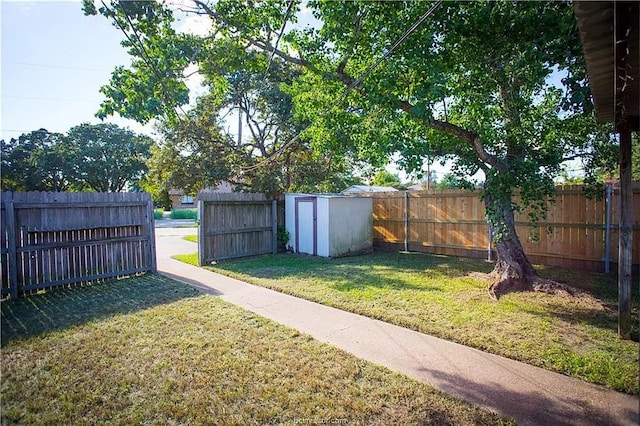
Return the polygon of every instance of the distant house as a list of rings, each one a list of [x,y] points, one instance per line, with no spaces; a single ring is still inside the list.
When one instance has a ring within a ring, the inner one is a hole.
[[[353,185],[346,189],[341,192],[343,194],[356,194],[360,193],[379,192],[394,192],[398,190],[396,188],[390,187],[370,185]]]
[[[175,188],[168,191],[168,193],[171,199],[173,209],[196,208],[197,206],[197,197],[195,196],[185,194],[184,190]],[[230,183],[226,181],[223,181],[216,186],[205,189],[206,192],[223,193],[229,193],[234,192],[234,186]]]

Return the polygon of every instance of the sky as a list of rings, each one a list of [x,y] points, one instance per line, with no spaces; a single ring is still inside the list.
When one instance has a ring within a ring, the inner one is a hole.
[[[0,115],[1,139],[18,138],[21,134],[44,128],[52,132],[66,133],[71,127],[87,122],[96,123],[101,121],[94,116],[104,98],[99,91],[100,87],[108,83],[113,69],[119,65],[129,66],[130,60],[127,51],[120,44],[124,35],[103,16],[84,16],[80,0],[54,1],[47,0],[31,1],[15,1],[0,0],[1,55],[0,78]],[[150,123],[144,127],[134,121],[115,116],[106,118],[105,122],[111,122],[138,132],[153,136],[153,127]],[[193,32],[206,31],[207,22],[193,20],[177,24]],[[440,179],[449,168],[435,163],[432,168]],[[409,180],[407,176],[392,165],[386,168],[393,173],[399,174],[403,181]],[[199,88],[199,82],[195,79],[188,85],[192,90]],[[311,17],[300,17],[304,21]],[[233,134],[235,129],[229,129]]]
[[[0,88],[1,96],[0,111],[1,139],[16,138],[23,133],[44,128],[50,131],[64,133],[72,127],[85,122],[96,123],[101,121],[94,116],[104,98],[99,89],[108,82],[112,71],[117,65],[128,65],[130,61],[127,52],[120,44],[122,37],[121,32],[102,16],[84,16],[80,1],[44,1],[30,2],[1,0],[0,4],[1,44]],[[151,126],[143,127],[134,121],[116,117],[105,120],[136,131],[151,134]]]

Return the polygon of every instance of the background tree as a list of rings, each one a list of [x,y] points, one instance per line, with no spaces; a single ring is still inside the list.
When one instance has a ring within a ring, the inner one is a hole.
[[[73,168],[73,162],[68,143],[62,134],[50,132],[45,129],[40,129],[22,135],[7,142],[4,140],[0,141],[1,153],[1,178],[3,190],[24,191],[67,191],[75,181],[75,172]]]
[[[230,180],[231,172],[229,164],[237,159],[237,154],[234,149],[235,142],[223,132],[215,116],[200,114],[201,104],[193,110],[189,112],[189,118],[185,119],[171,127],[166,125],[161,127],[162,139],[152,150],[147,181],[154,181],[165,193],[171,189],[181,189],[187,194],[195,194],[201,189],[218,185],[223,180]]]
[[[401,186],[401,182],[399,176],[388,171],[383,169],[378,172],[374,177],[372,181],[373,186],[374,185],[392,187],[396,188]]]
[[[485,175],[483,194],[487,217],[493,228],[497,259],[490,292],[495,298],[508,291],[550,288],[527,260],[515,230],[514,211],[528,209],[532,222],[544,216],[547,200],[554,195],[553,180],[565,160],[594,153],[594,143],[608,141],[605,131],[599,134],[593,118],[581,47],[570,2],[450,2],[443,5],[421,2],[350,2],[312,1],[306,4],[322,24],[321,28],[291,29],[280,39],[278,30],[286,21],[295,22],[296,3],[290,1],[257,3],[194,0],[192,12],[211,17],[211,35],[200,39],[190,58],[204,70],[216,67],[222,51],[231,59],[248,50],[262,55],[266,64],[272,57],[300,68],[295,79],[281,88],[292,96],[296,121],[313,124],[304,134],[320,152],[351,153],[376,165],[398,152],[401,165],[410,172],[421,168],[425,157],[453,160],[457,174],[472,176],[479,170]],[[110,84],[109,100],[112,110],[123,114],[136,113],[127,99],[127,91],[132,82],[115,75]],[[155,35],[163,24],[150,25],[114,2],[105,16],[126,21],[139,31]],[[154,61],[164,57],[159,47],[161,43],[178,44],[185,39],[167,34],[166,39],[149,36],[141,39],[154,53]],[[150,84],[156,84],[157,75],[143,74]],[[551,76],[563,76],[562,81],[552,85]],[[514,191],[521,193],[518,204],[513,197]],[[157,4],[163,10],[154,16],[171,13]]]
[[[446,173],[443,177],[441,181],[436,184],[435,187],[442,190],[447,189],[469,189],[469,183],[465,180],[457,176],[453,173]]]
[[[80,188],[84,188],[99,192],[121,192],[131,184],[135,184],[143,177],[147,170],[146,161],[150,155],[150,149],[154,142],[149,136],[137,135],[129,129],[124,129],[110,123],[92,124],[85,123],[69,129],[66,138],[73,160],[76,183]]]

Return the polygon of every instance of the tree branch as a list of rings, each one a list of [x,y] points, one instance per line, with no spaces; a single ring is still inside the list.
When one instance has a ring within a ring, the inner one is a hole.
[[[196,5],[205,11],[205,13],[214,18],[219,22],[223,22],[223,21],[220,16],[214,11],[206,4],[203,2],[199,0],[193,0]]]
[[[324,78],[334,81],[339,81],[366,97],[368,95],[361,85],[355,83],[358,81],[345,73],[345,68],[350,55],[345,55],[338,64],[334,75],[314,68],[310,62],[300,58],[292,56],[274,47],[267,41],[263,41],[255,39],[249,39],[248,42],[259,49],[276,55],[288,63],[299,66],[320,74]],[[490,167],[497,167],[503,170],[508,170],[508,164],[497,157],[487,152],[477,133],[460,127],[451,123],[434,119],[429,119],[425,124],[432,129],[444,132],[460,139],[468,144],[476,154],[479,160]],[[396,102],[397,108],[407,113],[413,113],[414,107],[410,102],[397,99]],[[220,22],[224,20],[200,0],[194,0],[195,3]],[[359,27],[364,16],[362,16],[358,21],[354,22],[357,31],[359,31]]]
[[[435,119],[431,119],[426,122],[427,126],[435,130],[441,131],[456,137],[464,141],[471,146],[471,147],[482,162],[492,167],[498,167],[505,170],[508,169],[508,165],[497,157],[488,153],[484,148],[482,142],[476,133],[462,128],[456,125],[446,121],[442,121]],[[349,76],[345,72],[337,73],[337,79],[357,91],[363,96],[367,96],[366,91],[360,86],[355,84],[356,80]],[[397,99],[396,103],[397,108],[407,113],[412,113],[414,107],[410,102]]]
[[[268,42],[254,39],[248,40],[249,44],[255,46],[260,49],[267,52],[271,53],[292,64],[308,68],[313,69],[310,63],[302,59],[291,56],[269,44]]]

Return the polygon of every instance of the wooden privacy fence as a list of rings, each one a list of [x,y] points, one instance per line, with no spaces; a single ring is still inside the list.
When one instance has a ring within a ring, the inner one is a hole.
[[[382,249],[415,251],[439,254],[472,257],[492,257],[489,229],[485,216],[484,204],[478,191],[452,190],[433,190],[386,193],[373,193],[374,246]],[[619,189],[613,188],[600,198],[589,198],[584,195],[581,186],[563,186],[557,188],[556,203],[550,203],[547,219],[539,222],[537,228],[532,228],[525,213],[516,215],[516,228],[524,249],[532,263],[599,271],[606,270],[609,263],[616,263],[618,258],[618,223]],[[640,265],[640,181],[633,185],[634,220],[633,263]]]
[[[9,294],[13,298],[39,290],[78,284],[84,284],[156,270],[153,205],[148,193],[55,193],[33,192],[22,193],[2,192],[1,215],[1,256],[2,298]]]
[[[277,252],[277,232],[278,224],[284,224],[284,216],[282,204],[275,200],[268,200],[264,194],[246,193],[216,193],[201,191],[198,195],[198,208],[199,226],[198,245],[199,261],[200,265],[206,265],[212,261]]]

